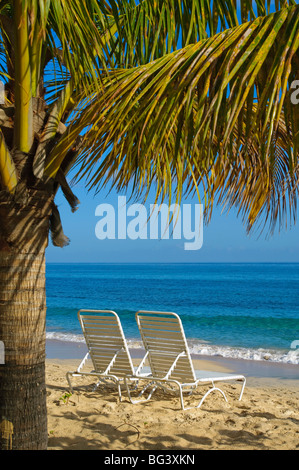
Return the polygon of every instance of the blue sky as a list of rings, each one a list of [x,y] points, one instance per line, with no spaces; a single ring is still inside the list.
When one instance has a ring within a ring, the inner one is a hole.
[[[106,203],[114,207],[117,217],[117,208],[118,194],[112,191],[108,196],[106,191],[95,195],[86,191],[82,185],[78,184],[73,188],[75,193],[81,202],[77,211],[73,214],[60,191],[57,195],[56,202],[59,208],[65,234],[71,239],[70,245],[62,249],[53,246],[50,240],[46,255],[47,262],[102,262],[106,263],[149,262],[288,262],[299,262],[299,225],[281,232],[276,232],[274,236],[268,238],[266,233],[248,236],[241,219],[232,211],[228,214],[221,214],[220,208],[215,208],[210,224],[203,227],[203,244],[200,250],[184,251],[184,239],[175,240],[171,238],[162,240],[139,239],[135,240],[127,239],[111,239],[99,240],[95,233],[96,224],[102,218],[95,215],[96,207],[101,204]],[[198,203],[197,199],[182,201],[194,204]],[[133,219],[135,217],[127,217],[127,222]],[[148,202],[154,203],[153,196]],[[132,203],[128,200],[127,207]]]

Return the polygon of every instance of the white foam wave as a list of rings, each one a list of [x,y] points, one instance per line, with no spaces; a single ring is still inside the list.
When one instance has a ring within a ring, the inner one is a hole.
[[[188,344],[190,349],[191,354],[195,355],[214,356],[218,356],[226,358],[260,361],[279,362],[279,363],[299,365],[299,350],[284,350],[266,349],[260,348],[256,349],[252,348],[247,348],[211,345],[203,341],[201,342],[197,340],[188,340]],[[83,335],[72,334],[56,332],[49,332],[45,335],[47,339],[68,342],[84,343],[85,341]],[[130,349],[141,349],[143,348],[141,340],[136,339],[128,339],[127,341]]]
[[[195,355],[218,356],[226,358],[241,359],[247,360],[262,361],[276,362],[295,365],[299,364],[299,350],[280,350],[257,348],[259,349],[249,348],[237,348],[226,346],[221,346],[202,344],[197,342],[189,341],[190,352]]]
[[[67,333],[53,332],[47,332],[46,335],[46,339],[59,341],[68,342],[83,343],[85,342],[84,337],[83,335],[79,335]]]
[[[46,339],[51,340],[67,342],[76,343],[85,343],[85,340],[83,335],[55,332],[47,332],[46,335]],[[127,341],[129,348],[134,349],[142,349],[142,342],[136,339],[128,339]]]

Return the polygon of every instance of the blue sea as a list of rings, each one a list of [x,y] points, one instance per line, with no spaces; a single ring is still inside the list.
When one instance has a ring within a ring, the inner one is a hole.
[[[299,346],[299,264],[143,264],[48,264],[47,265],[47,338],[61,341],[84,342],[76,312],[80,309],[108,309],[118,312],[130,348],[141,348],[141,341],[135,321],[135,311],[142,310],[172,311],[180,315],[191,352],[195,354],[295,364],[299,364],[299,348],[295,349],[296,341]]]

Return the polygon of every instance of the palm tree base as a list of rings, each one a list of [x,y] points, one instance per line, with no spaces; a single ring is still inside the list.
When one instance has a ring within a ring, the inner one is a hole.
[[[47,430],[46,396],[45,379],[45,367],[43,363],[30,366],[12,365],[5,364],[0,366],[0,442],[0,450],[47,450]]]

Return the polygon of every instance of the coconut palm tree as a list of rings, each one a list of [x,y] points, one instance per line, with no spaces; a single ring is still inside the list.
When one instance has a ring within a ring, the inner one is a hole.
[[[79,127],[86,126],[96,109],[100,109],[95,123],[94,132],[88,135],[90,150],[78,159],[79,167],[78,178],[86,177],[89,187],[100,187],[111,179],[119,190],[125,188],[133,171],[136,176],[134,190],[144,192],[155,179],[157,197],[175,196],[179,201],[184,191],[195,192],[204,203],[207,221],[211,216],[213,205],[217,203],[229,209],[234,206],[243,217],[247,230],[268,228],[272,233],[277,225],[296,221],[298,182],[299,116],[298,100],[294,99],[299,87],[299,6],[294,2],[242,2],[239,12],[235,1],[213,1],[213,10],[209,11],[207,2],[196,2],[164,2],[157,30],[163,31],[163,13],[171,11],[170,3],[175,5],[168,23],[167,35],[140,44],[137,22],[143,22],[137,14],[127,27],[133,29],[137,44],[146,53],[147,63],[114,71],[115,78],[100,97],[97,92],[91,93],[78,116]],[[271,7],[281,8],[271,13]],[[120,29],[118,38],[125,34]]]
[[[74,212],[79,204],[67,180],[70,170],[75,171],[77,180],[84,178],[88,188],[96,190],[109,182],[121,191],[133,181],[133,194],[146,196],[150,188],[155,185],[157,198],[174,197],[179,200],[184,192],[196,191],[204,200],[208,219],[214,203],[238,207],[251,229],[257,221],[269,219],[271,227],[287,213],[295,217],[297,196],[299,120],[298,109],[291,100],[292,85],[298,78],[299,9],[295,1],[241,0],[239,11],[235,0],[165,0],[121,1],[1,0],[0,5],[0,77],[4,85],[0,116],[0,338],[5,347],[5,364],[0,365],[0,448],[43,449],[47,448],[47,427],[45,373],[45,329],[46,307],[45,280],[45,253],[50,233],[53,245],[63,247],[70,241],[64,234],[55,200],[56,193],[60,187]]]

